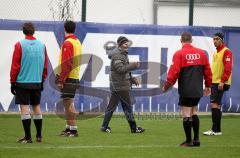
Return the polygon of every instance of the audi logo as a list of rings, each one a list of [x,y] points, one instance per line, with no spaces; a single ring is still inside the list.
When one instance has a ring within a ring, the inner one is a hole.
[[[200,54],[188,54],[185,56],[186,60],[196,60],[200,59]]]

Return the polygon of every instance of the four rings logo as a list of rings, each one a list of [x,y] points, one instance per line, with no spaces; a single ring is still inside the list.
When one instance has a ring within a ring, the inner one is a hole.
[[[185,56],[186,60],[196,60],[200,59],[200,54],[188,54]]]

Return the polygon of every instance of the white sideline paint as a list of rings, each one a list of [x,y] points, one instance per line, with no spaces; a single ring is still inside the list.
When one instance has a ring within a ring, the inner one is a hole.
[[[90,103],[89,106],[90,109],[89,109],[91,113],[92,109],[92,103]]]
[[[24,146],[3,146],[0,148],[11,149],[24,149],[22,148],[29,149],[53,149],[51,148],[58,149],[104,149],[127,148],[127,149],[131,148],[135,149],[133,148],[180,148],[179,145],[98,145],[90,146],[92,145],[69,146],[40,146],[42,147],[36,146],[26,146],[22,145]],[[215,146],[209,145],[203,145],[205,146],[201,146],[201,148],[207,148],[211,147],[218,148],[224,148],[228,147],[233,148],[240,148],[240,145],[213,145]]]
[[[208,103],[206,106],[206,110],[205,110],[207,113],[208,109]]]
[[[239,108],[239,104],[237,104],[237,108],[236,112],[238,112]]]
[[[229,105],[230,103],[228,110],[229,112],[231,110],[232,104],[232,100],[230,96],[229,101]]]
[[[83,112],[83,103],[81,103],[81,112]]]
[[[150,96],[149,99],[149,105],[148,103],[149,107],[149,112],[153,112],[152,111],[151,98]]]
[[[45,103],[45,109],[47,113],[48,111],[48,105],[49,104]]]

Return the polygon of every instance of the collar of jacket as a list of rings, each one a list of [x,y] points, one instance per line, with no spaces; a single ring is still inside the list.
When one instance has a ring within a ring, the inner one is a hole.
[[[189,43],[184,43],[186,44],[183,44],[182,48],[188,48],[193,46]]]
[[[65,40],[69,38],[76,39],[76,36],[74,34],[70,34],[70,35],[64,37]]]
[[[128,51],[124,50],[125,49],[118,48],[118,50],[119,50],[121,54],[126,55],[124,56],[128,55]]]
[[[26,34],[25,39],[30,40],[35,40],[37,39],[33,36],[31,35],[27,35]]]
[[[222,44],[220,46],[216,48],[218,53],[219,52],[226,46],[223,44]]]

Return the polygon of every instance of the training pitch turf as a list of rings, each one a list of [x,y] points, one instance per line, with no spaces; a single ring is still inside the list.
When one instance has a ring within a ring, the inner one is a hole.
[[[192,157],[199,158],[209,157],[214,158],[230,158],[240,157],[240,116],[223,116],[222,125],[223,136],[203,136],[202,132],[209,129],[211,124],[210,116],[200,116],[200,133],[201,147],[197,148],[183,148],[178,146],[184,140],[184,136],[181,119],[177,117],[175,118],[172,117],[168,118],[163,116],[155,118],[138,117],[137,120],[138,124],[146,129],[145,133],[141,134],[131,134],[126,121],[122,116],[115,116],[111,121],[110,126],[112,129],[112,133],[104,133],[100,132],[99,128],[101,124],[102,117],[88,119],[82,120],[78,120],[78,125],[79,137],[73,138],[67,138],[56,136],[63,128],[65,124],[64,120],[54,115],[44,115],[43,134],[43,142],[40,144],[35,142],[35,138],[32,144],[20,144],[16,143],[17,138],[23,136],[23,130],[19,115],[12,115],[0,114],[0,158],[37,158],[41,157],[72,158],[74,157],[79,158],[81,157],[86,158],[90,157],[99,158],[127,158],[138,158],[142,157],[147,158],[158,157],[171,158],[175,157],[180,158]],[[35,136],[35,128],[32,121],[32,135]]]

